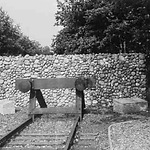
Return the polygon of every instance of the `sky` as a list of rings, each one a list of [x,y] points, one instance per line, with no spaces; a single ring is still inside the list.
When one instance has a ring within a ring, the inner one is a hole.
[[[29,36],[30,39],[38,41],[42,46],[50,46],[52,42],[54,35],[57,35],[58,31],[63,28],[55,26],[54,27],[55,21],[55,14],[57,11],[57,4],[56,0],[0,0],[0,7],[2,7],[4,11],[6,11],[10,17],[11,18],[12,18],[15,24],[19,25],[21,30],[24,35]]]

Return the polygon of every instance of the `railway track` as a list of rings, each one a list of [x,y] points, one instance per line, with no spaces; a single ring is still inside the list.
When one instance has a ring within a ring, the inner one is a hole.
[[[16,128],[7,134],[2,136],[0,140],[0,150],[69,150],[75,142],[74,137],[79,123],[83,117],[83,111],[85,107],[84,93],[83,91],[87,88],[93,88],[95,81],[91,78],[77,78],[79,79],[73,78],[67,78],[45,79],[34,79],[20,79],[16,80],[16,89],[18,89],[24,93],[30,91],[29,104],[29,110],[28,114],[33,117],[29,118]],[[75,107],[68,108],[56,107],[51,107],[47,108],[47,105],[40,89],[50,89],[53,88],[76,88],[76,100]],[[51,117],[51,114],[70,114],[72,115],[64,118],[59,117],[57,120],[57,117]],[[38,101],[40,108],[36,108],[36,101]],[[73,115],[76,117],[71,117]]]
[[[52,115],[43,115],[40,117],[36,117],[34,122],[32,122],[32,118],[27,119],[26,121],[12,131],[6,135],[1,135],[0,144],[0,149],[3,150],[26,150],[24,149],[32,150],[30,149],[39,150],[39,149],[46,150],[69,150],[72,144],[76,129],[78,124],[79,118],[80,117],[72,117],[66,118],[62,117],[56,118],[58,117],[52,117]]]
[[[58,117],[48,114],[50,115],[43,115],[40,117],[35,118],[34,122],[32,122],[32,118],[31,118],[27,120],[22,124],[6,135],[0,136],[0,150],[82,150],[98,150],[97,144],[98,140],[99,133],[97,132],[82,132],[80,129],[79,121],[79,117],[68,117],[70,118],[62,117]]]

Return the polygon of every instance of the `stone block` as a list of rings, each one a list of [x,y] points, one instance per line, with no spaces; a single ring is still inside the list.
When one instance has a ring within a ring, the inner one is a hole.
[[[126,98],[114,99],[113,102],[113,111],[118,113],[125,114],[130,113],[134,113],[144,111],[146,111],[148,107],[148,105],[147,101],[140,98],[134,97],[130,98]]]
[[[12,101],[4,100],[0,100],[0,113],[4,115],[7,114],[14,114],[15,113],[15,109],[14,102]]]

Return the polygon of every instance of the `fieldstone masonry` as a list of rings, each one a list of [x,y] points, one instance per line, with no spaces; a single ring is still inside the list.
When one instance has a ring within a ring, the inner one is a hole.
[[[0,56],[0,100],[10,100],[15,101],[15,106],[24,106],[28,105],[29,93],[22,93],[18,90],[15,90],[15,80],[18,78],[54,78],[67,77],[65,78],[73,77],[86,76],[88,77],[95,76],[96,80],[96,89],[89,89],[85,90],[85,101],[87,106],[91,106],[106,107],[112,106],[113,99],[122,98],[128,98],[136,96],[140,98],[145,99],[146,93],[146,76],[144,71],[145,65],[145,59],[144,54],[137,54],[133,53],[131,54],[99,54],[77,55],[38,55],[32,56],[26,55],[25,57],[19,56],[9,56],[11,57]],[[51,90],[42,90],[45,99],[49,106],[67,106],[74,105],[75,99],[75,89],[57,89]]]

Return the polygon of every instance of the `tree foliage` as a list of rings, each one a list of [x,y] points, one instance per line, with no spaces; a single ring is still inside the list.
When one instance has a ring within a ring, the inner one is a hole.
[[[19,26],[14,24],[13,21],[5,11],[1,8],[0,9],[0,55],[17,55],[21,54],[23,55],[28,54],[30,55],[41,54],[42,47],[41,46],[39,42],[31,40],[26,36],[21,33]]]
[[[62,2],[58,0],[58,10],[56,14],[56,24],[64,27],[58,34],[53,41],[52,45],[55,53],[61,54],[92,53],[119,53],[128,52],[126,53],[133,52],[147,52],[150,47],[149,41],[150,37],[150,1],[148,0],[93,0],[65,0]]]
[[[13,25],[13,21],[12,20],[6,13],[6,12],[3,11],[1,7],[0,10],[0,51],[1,55],[3,53],[8,53],[6,52],[7,50],[10,51],[11,46],[12,48],[16,47],[15,45],[15,41],[20,37],[19,32],[18,26]],[[18,50],[16,49],[15,48],[14,51],[16,50],[17,53]]]

